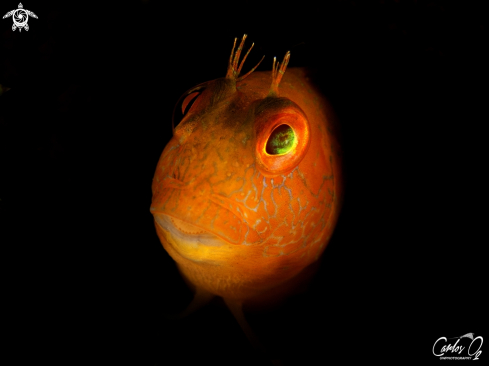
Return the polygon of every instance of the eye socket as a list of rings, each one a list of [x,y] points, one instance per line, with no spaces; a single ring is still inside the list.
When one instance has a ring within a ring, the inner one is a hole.
[[[202,92],[197,91],[195,92],[193,92],[186,96],[182,103],[182,113],[184,117],[189,111],[194,103],[196,99],[201,93]]]
[[[264,106],[259,106],[255,115],[255,160],[258,168],[263,175],[268,176],[273,176],[279,174],[286,174],[294,169],[306,155],[310,141],[310,129],[307,117],[300,107],[290,100],[285,98],[281,98],[274,101],[269,101],[265,100]]]
[[[190,89],[181,96],[174,107],[172,119],[172,127],[173,131],[190,111],[200,95],[203,93],[206,87],[206,82]]]
[[[286,154],[293,149],[294,146],[297,145],[297,139],[296,135],[294,131],[290,126],[285,124],[281,124],[273,130],[267,142],[266,147],[266,152],[271,155],[279,155]]]

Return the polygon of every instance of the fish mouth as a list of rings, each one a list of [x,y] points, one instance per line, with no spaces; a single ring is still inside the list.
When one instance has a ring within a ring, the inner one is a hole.
[[[223,240],[216,235],[209,232],[194,225],[168,215],[160,213],[154,214],[155,221],[160,228],[170,235],[173,246],[182,247],[192,247],[196,249],[200,246],[213,247],[218,247],[224,245]]]

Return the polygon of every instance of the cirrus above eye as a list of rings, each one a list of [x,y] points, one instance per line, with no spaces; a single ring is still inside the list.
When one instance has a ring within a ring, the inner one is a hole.
[[[288,153],[293,148],[297,141],[296,135],[293,129],[289,125],[283,124],[275,128],[272,132],[268,139],[266,146],[266,152],[271,155],[279,155]]]

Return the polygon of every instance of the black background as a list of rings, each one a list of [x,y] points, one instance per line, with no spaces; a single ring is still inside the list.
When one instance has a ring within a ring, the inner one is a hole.
[[[158,159],[171,134],[171,112],[180,95],[195,84],[224,76],[234,37],[248,33],[247,45],[256,44],[244,68],[248,70],[266,55],[258,70],[270,70],[274,55],[280,59],[291,49],[290,67],[317,68],[317,84],[332,103],[341,122],[346,177],[345,205],[336,232],[325,253],[323,264],[309,290],[268,315],[250,317],[250,322],[265,338],[270,351],[290,365],[323,364],[335,360],[432,360],[431,346],[440,336],[453,337],[470,332],[487,337],[480,325],[487,313],[486,282],[482,281],[487,221],[484,124],[487,120],[487,26],[481,4],[450,1],[304,1],[293,3],[241,1],[216,4],[211,2],[173,4],[151,1],[121,1],[115,4],[24,2],[24,8],[33,11],[40,19],[29,19],[30,31],[11,31],[11,17],[0,22],[0,85],[12,88],[0,97],[0,208],[3,317],[2,330],[9,339],[5,347],[13,352],[21,363],[26,357],[60,363],[160,365],[211,362],[215,365],[259,364],[239,326],[218,301],[176,324],[164,320],[164,314],[182,310],[191,298],[171,259],[158,242],[150,212],[151,182]],[[17,7],[16,2],[2,2],[2,15]]]

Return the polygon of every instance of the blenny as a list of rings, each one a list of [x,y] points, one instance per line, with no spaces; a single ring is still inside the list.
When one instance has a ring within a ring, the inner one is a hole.
[[[152,184],[153,197],[150,210],[154,217],[157,234],[164,248],[175,261],[181,274],[195,293],[195,299],[181,315],[188,314],[215,296],[221,296],[253,343],[253,335],[242,314],[242,305],[248,303],[264,303],[285,297],[306,280],[326,247],[337,222],[342,200],[341,152],[337,137],[337,127],[329,104],[309,80],[306,69],[292,67],[285,72],[290,56],[288,51],[281,64],[274,59],[272,72],[253,72],[258,65],[243,76],[238,76],[253,44],[238,66],[246,35],[236,50],[236,38],[230,57],[226,76],[197,85],[182,96],[174,114],[182,112],[183,118],[178,125],[173,124],[173,135],[160,157]]]

